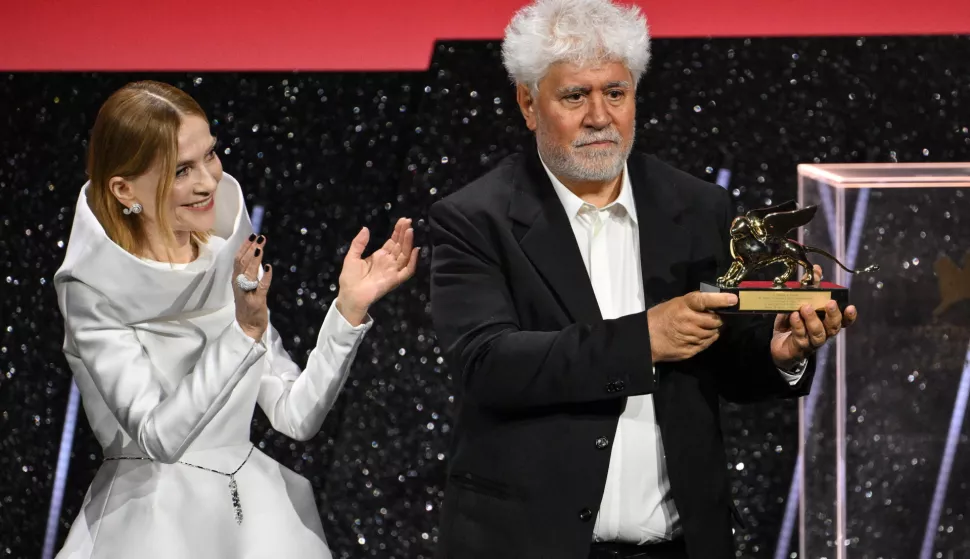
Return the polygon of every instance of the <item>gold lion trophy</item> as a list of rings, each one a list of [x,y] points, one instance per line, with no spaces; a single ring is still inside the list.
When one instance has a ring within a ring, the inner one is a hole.
[[[803,245],[787,237],[790,232],[810,222],[816,213],[817,205],[799,208],[796,202],[790,201],[778,205],[752,210],[732,221],[730,232],[730,250],[733,261],[725,274],[717,279],[715,283],[702,282],[700,288],[702,292],[734,293],[738,298],[738,304],[718,312],[737,313],[768,314],[794,312],[807,303],[823,313],[825,304],[830,300],[835,300],[841,310],[848,305],[848,288],[831,282],[816,282],[813,273],[813,266],[806,255],[813,253],[827,257],[850,274],[869,273],[879,269],[878,265],[871,265],[861,270],[851,270],[832,255],[818,248]],[[785,269],[772,281],[742,281],[747,275],[775,264],[782,264]],[[788,281],[799,265],[806,271],[800,281]]]

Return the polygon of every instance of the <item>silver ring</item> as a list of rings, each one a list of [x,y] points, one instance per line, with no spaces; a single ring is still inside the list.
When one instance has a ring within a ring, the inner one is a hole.
[[[247,278],[244,274],[239,274],[236,278],[236,283],[240,290],[247,292],[255,291],[260,283],[256,280],[251,280]]]

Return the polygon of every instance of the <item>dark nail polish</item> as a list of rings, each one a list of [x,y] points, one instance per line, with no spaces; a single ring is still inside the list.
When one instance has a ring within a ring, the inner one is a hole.
[[[256,236],[255,234],[251,234],[249,238],[249,242],[253,242],[256,238]]]
[[[257,243],[261,244],[265,241],[265,237],[261,235],[260,235],[257,240]]]
[[[263,267],[265,272],[268,272],[270,268],[269,264],[264,264]]]
[[[257,248],[255,251],[254,255],[255,257],[259,257],[261,250]]]

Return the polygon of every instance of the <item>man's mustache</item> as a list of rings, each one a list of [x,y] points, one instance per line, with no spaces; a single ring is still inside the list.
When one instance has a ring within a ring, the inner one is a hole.
[[[614,129],[607,129],[609,130],[600,131],[583,135],[572,143],[573,147],[582,147],[589,144],[601,142],[610,142],[616,144],[622,143],[622,136]]]

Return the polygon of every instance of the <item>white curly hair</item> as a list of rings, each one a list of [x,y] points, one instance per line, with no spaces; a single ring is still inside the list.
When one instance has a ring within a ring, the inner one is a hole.
[[[631,72],[635,85],[648,67],[650,56],[650,39],[646,18],[637,6],[622,7],[608,0],[537,0],[516,13],[506,29],[502,48],[503,62],[513,82],[526,85],[535,91],[551,65],[560,62],[573,63],[582,66],[610,61],[620,61]]]

